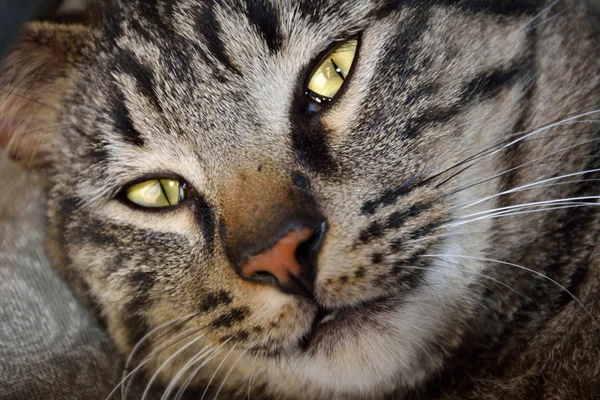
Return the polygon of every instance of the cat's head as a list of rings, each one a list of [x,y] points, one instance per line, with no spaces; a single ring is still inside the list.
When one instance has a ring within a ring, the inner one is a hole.
[[[582,195],[575,185],[556,186],[557,180],[524,188],[520,186],[590,169],[586,155],[596,143],[580,146],[593,135],[578,125],[532,130],[590,109],[586,100],[597,87],[596,71],[585,66],[584,55],[592,47],[580,20],[575,27],[572,17],[582,11],[576,3],[543,12],[543,1],[209,1],[142,1],[110,1],[95,28],[32,26],[7,58],[1,82],[13,92],[3,97],[4,137],[17,136],[11,152],[23,160],[33,155],[31,143],[43,143],[45,159],[52,163],[49,203],[49,251],[57,266],[80,294],[97,306],[112,337],[125,355],[136,349],[132,361],[164,383],[175,382],[218,388],[227,375],[223,391],[246,393],[249,385],[263,392],[306,398],[333,395],[369,397],[415,386],[439,370],[479,320],[494,324],[519,303],[514,282],[532,277],[515,268],[483,262],[484,257],[522,264],[525,252],[549,226],[564,224],[565,213],[520,215],[515,205]]]

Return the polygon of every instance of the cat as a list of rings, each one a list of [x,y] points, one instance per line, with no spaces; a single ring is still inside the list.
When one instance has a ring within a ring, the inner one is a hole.
[[[104,321],[108,333],[127,360],[123,391],[130,376],[145,374],[148,392],[202,399],[409,399],[413,398],[508,399],[593,398],[600,389],[600,315],[597,199],[600,179],[598,4],[592,1],[492,0],[292,0],[110,0],[100,5],[86,25],[30,24],[3,62],[0,139],[13,159],[47,179],[48,256],[79,297]]]

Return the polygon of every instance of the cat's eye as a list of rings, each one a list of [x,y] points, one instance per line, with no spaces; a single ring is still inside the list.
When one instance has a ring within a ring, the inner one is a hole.
[[[153,179],[133,185],[126,189],[126,196],[129,201],[139,206],[151,208],[159,208],[176,206],[185,199],[185,184],[173,179]]]
[[[310,97],[310,99],[319,105],[331,101],[338,92],[351,71],[357,49],[358,39],[351,39],[336,46],[327,53],[312,72],[309,78],[306,94]]]

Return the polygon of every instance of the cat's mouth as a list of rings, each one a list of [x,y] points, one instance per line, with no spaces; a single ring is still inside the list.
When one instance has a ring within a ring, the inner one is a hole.
[[[307,332],[300,340],[299,347],[305,351],[309,351],[315,348],[321,342],[329,337],[337,335],[343,330],[345,334],[354,330],[358,332],[362,327],[375,319],[378,313],[388,310],[392,307],[397,306],[399,300],[396,296],[388,295],[379,297],[357,305],[333,309],[329,309],[319,306],[315,314],[311,327]]]

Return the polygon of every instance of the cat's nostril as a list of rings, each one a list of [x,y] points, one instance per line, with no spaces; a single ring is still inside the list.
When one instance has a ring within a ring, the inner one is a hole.
[[[306,265],[306,268],[310,268],[314,270],[317,260],[318,254],[321,248],[327,228],[326,222],[322,222],[313,232],[312,236],[307,240],[301,243],[296,250],[295,257],[300,265]]]
[[[285,293],[300,295],[312,298],[312,288],[315,276],[315,268],[317,256],[321,246],[326,229],[326,223],[321,223],[315,229],[306,227],[292,229],[287,232],[270,248],[248,258],[240,268],[241,276],[247,279],[276,286]]]

